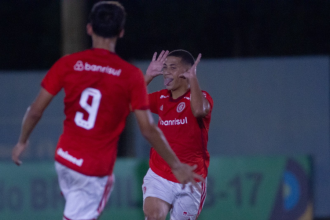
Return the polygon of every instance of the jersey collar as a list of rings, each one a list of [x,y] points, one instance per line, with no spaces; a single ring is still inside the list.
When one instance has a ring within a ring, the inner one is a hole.
[[[89,50],[91,50],[98,53],[103,54],[108,54],[117,55],[117,54],[108,50],[101,48],[92,48]]]
[[[176,99],[174,99],[172,98],[172,94],[170,90],[168,90],[169,94],[169,101],[174,102],[178,102],[179,101],[184,97],[190,92],[190,89],[188,89],[184,94]]]

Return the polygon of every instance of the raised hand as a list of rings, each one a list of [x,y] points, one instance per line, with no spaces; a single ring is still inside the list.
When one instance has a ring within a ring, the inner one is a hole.
[[[166,51],[162,50],[157,59],[157,52],[154,53],[152,60],[147,69],[145,77],[145,82],[146,80],[147,84],[155,77],[164,73],[162,73],[163,66],[165,62],[166,58],[169,53],[169,52],[167,49]]]
[[[178,167],[174,169],[172,169],[172,172],[177,179],[183,186],[182,188],[184,189],[186,184],[189,185],[191,191],[193,191],[193,186],[199,191],[201,192],[201,187],[197,183],[195,180],[196,179],[202,181],[200,182],[205,182],[204,178],[194,172],[194,171],[197,167],[197,165],[191,166],[181,163],[181,166]]]
[[[200,52],[193,66],[186,72],[180,75],[179,76],[179,77],[184,78],[185,78],[189,79],[193,77],[196,77],[197,66],[201,59],[202,55]]]

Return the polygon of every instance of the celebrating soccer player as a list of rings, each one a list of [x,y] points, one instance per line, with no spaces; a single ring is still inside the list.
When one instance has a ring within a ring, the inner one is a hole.
[[[208,133],[213,103],[211,96],[206,92],[200,89],[196,74],[196,68],[201,58],[201,54],[197,57],[196,62],[188,51],[182,50],[176,50],[169,53],[169,51],[162,51],[159,56],[155,53],[145,75],[145,80],[148,85],[154,77],[163,74],[165,89],[149,94],[150,110],[154,113],[159,115],[159,119],[158,126],[163,132],[171,147],[179,158],[181,162],[189,164],[195,167],[195,172],[206,178],[209,164],[209,154],[207,150]],[[150,159],[149,163],[150,167],[146,175],[142,186],[144,203],[143,209],[147,220],[164,220],[170,210],[171,220],[193,220],[197,219],[202,209],[206,195],[206,181],[200,181],[197,186],[184,187],[177,181],[171,169],[155,150],[151,149]]]
[[[113,169],[116,157],[118,140],[125,125],[125,121],[131,109],[137,118],[141,131],[157,152],[167,163],[179,182],[184,184],[191,183],[197,186],[195,179],[204,181],[202,177],[193,172],[194,167],[181,163],[168,144],[162,133],[154,123],[149,108],[146,86],[142,72],[137,68],[121,59],[115,52],[116,41],[123,36],[126,13],[122,5],[117,2],[110,1],[96,3],[91,10],[90,19],[87,25],[87,33],[92,37],[93,47],[87,50],[62,57],[51,68],[42,81],[40,92],[25,114],[19,139],[12,153],[12,159],[18,165],[22,164],[19,157],[27,146],[29,136],[41,117],[44,111],[56,94],[63,88],[65,92],[64,104],[66,117],[64,123],[64,129],[57,146],[55,156],[55,166],[58,176],[60,188],[66,200],[63,219],[69,220],[88,220],[97,219],[105,206],[113,186],[114,180]]]

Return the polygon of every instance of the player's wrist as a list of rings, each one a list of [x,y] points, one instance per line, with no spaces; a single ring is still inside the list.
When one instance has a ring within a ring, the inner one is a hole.
[[[171,164],[170,163],[170,168],[175,171],[176,170],[178,170],[182,168],[183,164],[179,161]]]
[[[151,80],[155,77],[153,73],[152,75],[152,73],[147,71],[145,77],[150,80]]]
[[[28,141],[28,139],[26,138],[20,137],[17,143],[17,144],[22,145],[26,145]]]
[[[153,77],[149,75],[146,74],[144,77],[145,83],[148,85],[153,79]]]

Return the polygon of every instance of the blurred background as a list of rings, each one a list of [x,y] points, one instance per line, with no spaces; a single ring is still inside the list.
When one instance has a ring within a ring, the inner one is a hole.
[[[116,51],[118,55],[145,71],[154,52],[163,50],[186,49],[194,55],[203,54],[202,60],[198,67],[198,77],[202,88],[210,93],[214,100],[208,147],[211,157],[208,194],[201,219],[247,220],[264,219],[279,220],[312,219],[323,220],[330,219],[330,165],[329,107],[330,41],[330,0],[211,0],[121,0],[128,14],[125,35],[118,43]],[[0,5],[1,42],[0,55],[0,98],[2,105],[0,109],[0,217],[4,219],[24,219],[28,216],[37,219],[60,219],[64,199],[57,195],[58,189],[52,163],[57,140],[62,131],[63,109],[62,99],[64,94],[60,93],[51,104],[31,137],[31,144],[24,156],[25,166],[18,169],[10,163],[11,150],[18,138],[22,118],[26,109],[38,93],[41,80],[53,63],[63,55],[91,48],[91,42],[85,31],[89,11],[96,0],[1,0]],[[150,147],[140,134],[133,116],[128,116],[126,127],[121,137],[118,150],[118,184],[102,219],[111,216],[120,219],[141,219],[141,206],[140,183],[146,169]],[[162,80],[159,76],[148,88],[150,92],[162,89]],[[136,179],[137,185],[129,185]]]

